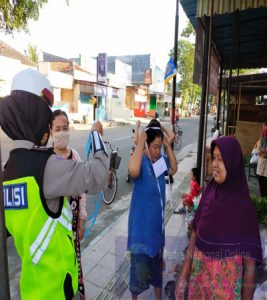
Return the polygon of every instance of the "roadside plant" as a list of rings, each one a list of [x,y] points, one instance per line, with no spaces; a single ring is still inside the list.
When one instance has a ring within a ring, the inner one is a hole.
[[[266,225],[267,225],[267,198],[265,197],[261,197],[254,194],[251,194],[251,199],[255,206],[256,207],[256,211],[257,217],[259,224]]]

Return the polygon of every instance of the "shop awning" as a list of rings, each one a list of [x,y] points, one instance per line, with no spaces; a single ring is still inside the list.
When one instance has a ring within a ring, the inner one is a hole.
[[[259,68],[267,66],[267,45],[266,41],[267,37],[267,8],[258,8],[254,9],[248,8],[250,9],[235,12],[230,14],[216,15],[213,16],[213,38],[222,61],[225,68],[250,68]]]
[[[267,73],[261,73],[259,74],[250,74],[237,76],[233,76],[231,79],[232,85],[231,83],[230,90],[230,94],[234,94],[238,93],[240,87],[242,94],[244,93],[247,95],[267,95]],[[222,79],[222,89],[228,90],[229,86],[229,80],[231,80],[227,77]]]
[[[213,0],[213,14],[217,14],[222,15],[226,13],[232,13],[238,10],[240,11],[250,9],[262,8],[267,7],[267,0]],[[199,0],[197,4],[197,17],[201,17],[205,15],[210,16],[211,14],[210,9],[210,5],[212,0]]]
[[[213,10],[213,14],[219,14],[232,13],[238,10],[245,10],[250,8],[254,9],[267,7],[267,0],[213,0]],[[188,18],[194,27],[196,26],[196,17],[211,16],[210,9],[210,3],[212,0],[179,0]]]
[[[256,68],[267,67],[267,0],[257,0],[253,1],[245,0],[214,0],[212,24],[212,38],[216,49],[224,68],[228,69],[233,68]],[[180,0],[185,12],[193,26],[196,26],[196,18],[210,15],[210,0]]]
[[[180,0],[180,2],[182,6],[185,13],[193,26],[196,27],[197,9],[197,0]]]

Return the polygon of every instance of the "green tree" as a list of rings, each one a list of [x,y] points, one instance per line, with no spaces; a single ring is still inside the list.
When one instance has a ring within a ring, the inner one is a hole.
[[[179,87],[182,93],[182,102],[181,106],[182,110],[186,109],[188,105],[196,106],[196,104],[200,94],[200,87],[193,83],[194,59],[195,46],[190,41],[190,39],[195,33],[194,29],[190,22],[188,22],[186,27],[183,31],[181,36],[185,38],[178,40],[178,56],[177,67],[180,78]],[[173,56],[173,50],[171,50],[170,56]]]
[[[190,38],[191,36],[195,36],[195,31],[191,23],[188,21],[186,26],[183,30],[181,34],[182,37],[186,38]]]
[[[30,60],[35,63],[39,62],[38,61],[38,57],[37,48],[36,46],[33,46],[29,44],[28,46],[27,55]]]
[[[30,19],[38,20],[39,14],[39,10],[43,7],[41,6],[49,1],[47,0],[0,0],[0,31],[3,31],[7,33],[11,33],[17,30],[18,31],[22,30],[26,32],[28,31],[27,24]],[[69,0],[66,0],[67,5]]]
[[[13,0],[0,0],[0,30],[7,33],[11,33],[16,30],[22,30],[27,31],[27,23],[29,19],[37,20],[39,16],[39,10],[43,5],[43,4],[48,2],[48,0],[39,0],[35,1],[23,0],[19,1]]]
[[[241,75],[254,74],[259,72],[259,69],[233,69],[232,72],[232,76],[237,76],[238,74]],[[226,74],[225,75],[229,77],[230,75],[230,70],[226,70]]]

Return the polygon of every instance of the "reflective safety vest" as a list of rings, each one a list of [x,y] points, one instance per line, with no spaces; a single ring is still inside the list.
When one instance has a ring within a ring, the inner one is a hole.
[[[58,214],[51,214],[41,198],[42,193],[34,176],[26,176],[20,178],[9,180],[4,180],[4,198],[6,225],[9,232],[14,238],[16,249],[22,260],[22,266],[20,280],[20,290],[22,300],[38,300],[57,299],[55,300],[71,299],[76,293],[78,289],[78,266],[74,246],[72,230],[72,214],[68,202],[65,198],[61,202]]]

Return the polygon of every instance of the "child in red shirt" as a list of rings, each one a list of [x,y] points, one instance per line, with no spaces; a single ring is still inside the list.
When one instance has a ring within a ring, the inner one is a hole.
[[[191,171],[191,173],[190,190],[188,194],[183,193],[182,196],[183,208],[179,209],[176,213],[181,214],[185,214],[186,212],[186,206],[190,212],[191,210],[192,212],[194,203],[193,202],[194,197],[196,197],[199,193],[201,188],[197,180],[198,176],[198,172],[197,168],[192,168]]]

